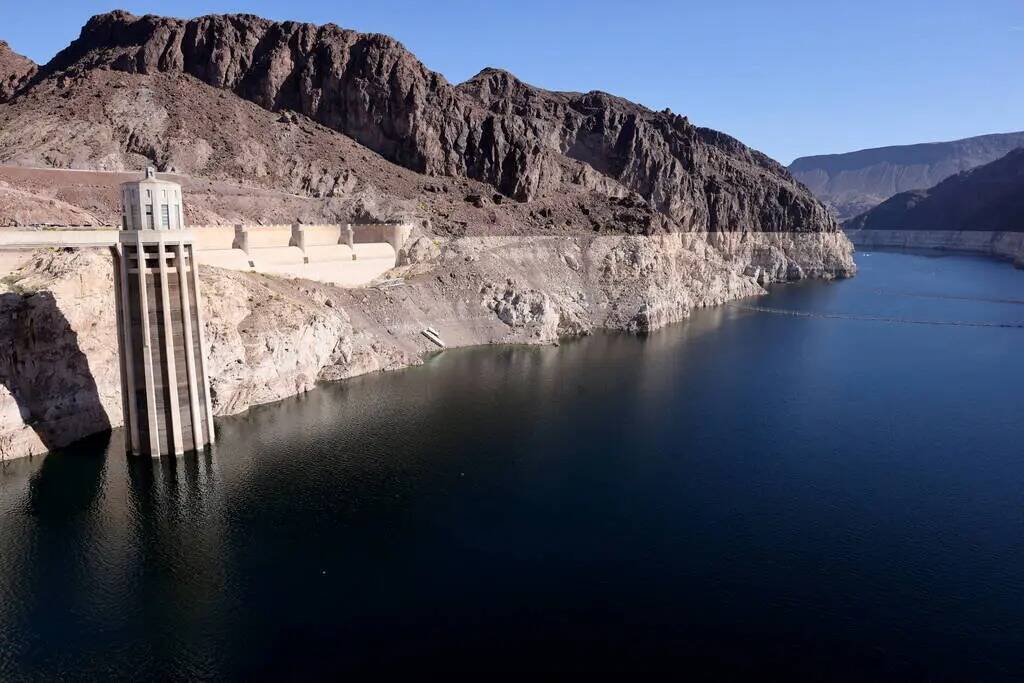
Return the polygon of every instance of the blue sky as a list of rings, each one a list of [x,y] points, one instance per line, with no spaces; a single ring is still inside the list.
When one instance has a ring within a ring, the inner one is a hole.
[[[138,14],[152,13],[186,17],[209,13],[248,12],[272,18],[303,20],[395,35],[427,65],[457,83],[489,65],[508,69],[529,83],[552,89],[609,91],[656,109],[668,107],[697,123],[725,131],[787,164],[796,156],[1024,129],[1024,0],[924,1],[749,0],[616,2],[604,0],[576,1],[383,0],[327,2],[320,0],[122,1],[118,6],[91,0],[51,0],[45,3],[0,0],[0,35],[18,51],[42,63],[75,38],[88,16],[120,7]]]

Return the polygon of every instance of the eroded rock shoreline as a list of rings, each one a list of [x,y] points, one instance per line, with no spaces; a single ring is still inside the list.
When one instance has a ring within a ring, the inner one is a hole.
[[[407,243],[392,277],[404,279],[396,286],[347,291],[323,284],[209,269],[202,275],[214,410],[221,416],[306,391],[318,382],[415,364],[436,347],[420,333],[430,326],[451,346],[503,343],[547,343],[604,328],[644,333],[686,318],[693,309],[762,293],[769,282],[853,274],[852,247],[827,209],[779,163],[724,133],[699,126],[670,110],[656,111],[603,92],[555,92],[531,85],[500,69],[486,68],[464,83],[453,85],[392,38],[325,25],[270,21],[246,14],[177,19],[117,11],[90,19],[76,40],[47,64],[38,66],[0,46],[0,196],[0,225],[99,225],[119,222],[120,174],[151,165],[182,177],[188,225],[248,222],[409,222],[422,230]],[[0,302],[0,451],[11,456],[46,451],[121,422],[110,263],[103,254],[46,252],[6,280]]]
[[[202,272],[212,393],[216,415],[227,415],[308,391],[319,381],[330,381],[418,364],[436,347],[420,334],[426,326],[437,328],[449,347],[489,344],[547,344],[602,328],[645,333],[682,320],[693,310],[763,293],[765,284],[805,278],[848,277],[855,272],[851,244],[843,233],[680,233],[657,235],[490,237],[444,238],[421,234],[412,236],[399,257],[402,264],[389,275],[405,282],[395,287],[347,290],[321,283],[207,268]],[[100,252],[49,250],[34,253],[28,263],[0,283],[0,445],[5,459],[38,454],[122,424],[110,256]]]
[[[1019,268],[1024,268],[1024,232],[997,231],[911,230],[851,229],[846,232],[855,246],[863,248],[929,249],[981,255],[1011,261]]]

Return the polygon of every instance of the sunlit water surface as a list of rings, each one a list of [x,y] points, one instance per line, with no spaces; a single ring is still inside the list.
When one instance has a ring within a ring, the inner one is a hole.
[[[724,306],[646,338],[606,333],[556,348],[482,348],[445,352],[419,368],[355,379],[219,422],[218,443],[210,454],[156,462],[125,457],[121,430],[43,458],[7,463],[0,474],[0,678],[296,678],[359,671],[655,670],[765,678],[781,672],[825,678],[1016,678],[1024,667],[1024,271],[981,259],[877,252],[859,255],[860,275],[849,281],[778,286],[769,297],[740,302],[775,312]]]

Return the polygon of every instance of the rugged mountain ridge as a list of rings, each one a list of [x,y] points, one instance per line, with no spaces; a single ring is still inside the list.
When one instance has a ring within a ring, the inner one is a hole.
[[[145,76],[188,76],[219,90],[231,92],[271,112],[292,112],[348,137],[402,167],[427,176],[465,178],[487,184],[501,196],[525,202],[589,191],[635,204],[635,211],[618,222],[618,230],[632,232],[687,231],[835,231],[837,226],[822,206],[777,163],[724,134],[695,126],[671,112],[655,112],[604,93],[553,93],[529,86],[503,71],[487,70],[458,87],[426,68],[396,40],[379,34],[363,34],[333,26],[269,21],[249,15],[210,16],[189,20],[134,16],[121,11],[91,18],[78,39],[51,61],[22,90],[30,91],[49,81],[55,89],[73,89],[101,69]]]
[[[1024,144],[1024,132],[978,136],[946,142],[917,144],[867,149],[849,153],[811,156],[795,159],[789,167],[790,172],[835,211],[840,220],[847,220],[874,207],[900,192],[930,188],[950,176],[993,161]]]
[[[0,40],[0,102],[5,101],[24,86],[35,74],[38,67],[33,61],[13,51],[5,41]]]
[[[308,390],[317,382],[414,364],[434,348],[420,333],[433,325],[451,347],[492,343],[546,343],[604,328],[644,333],[686,318],[691,310],[761,293],[772,282],[853,275],[852,246],[826,209],[780,165],[722,134],[602,93],[555,93],[528,86],[503,70],[488,69],[457,87],[428,70],[393,39],[325,26],[271,22],[247,15],[178,20],[114,13],[93,18],[73,45],[18,85],[0,113],[0,225],[112,222],[117,217],[117,183],[147,163],[180,175],[190,223],[396,219],[414,221],[417,227],[398,253],[397,287],[344,290],[324,284],[202,268],[215,412],[227,414]],[[101,254],[47,250],[20,256],[0,277],[0,457],[16,457],[60,446],[121,421],[109,258]]]
[[[997,160],[951,177],[931,188],[898,194],[871,210],[847,222],[845,226],[848,235],[855,244],[862,247],[928,248],[981,254],[1013,261],[1019,267],[1024,267],[1024,148],[1013,151]]]
[[[1024,232],[1024,149],[1017,149],[997,160],[951,177],[928,189],[906,192],[896,195],[873,209],[849,221],[846,226],[850,229],[989,231]]]

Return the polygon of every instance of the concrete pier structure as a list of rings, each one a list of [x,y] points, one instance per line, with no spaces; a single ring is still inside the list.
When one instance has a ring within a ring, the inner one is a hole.
[[[202,306],[192,232],[185,230],[181,188],[175,183],[157,180],[154,169],[148,169],[143,180],[122,184],[122,228],[115,246],[115,281],[124,411],[128,447],[133,454],[157,456],[202,449],[215,439],[201,310]]]

